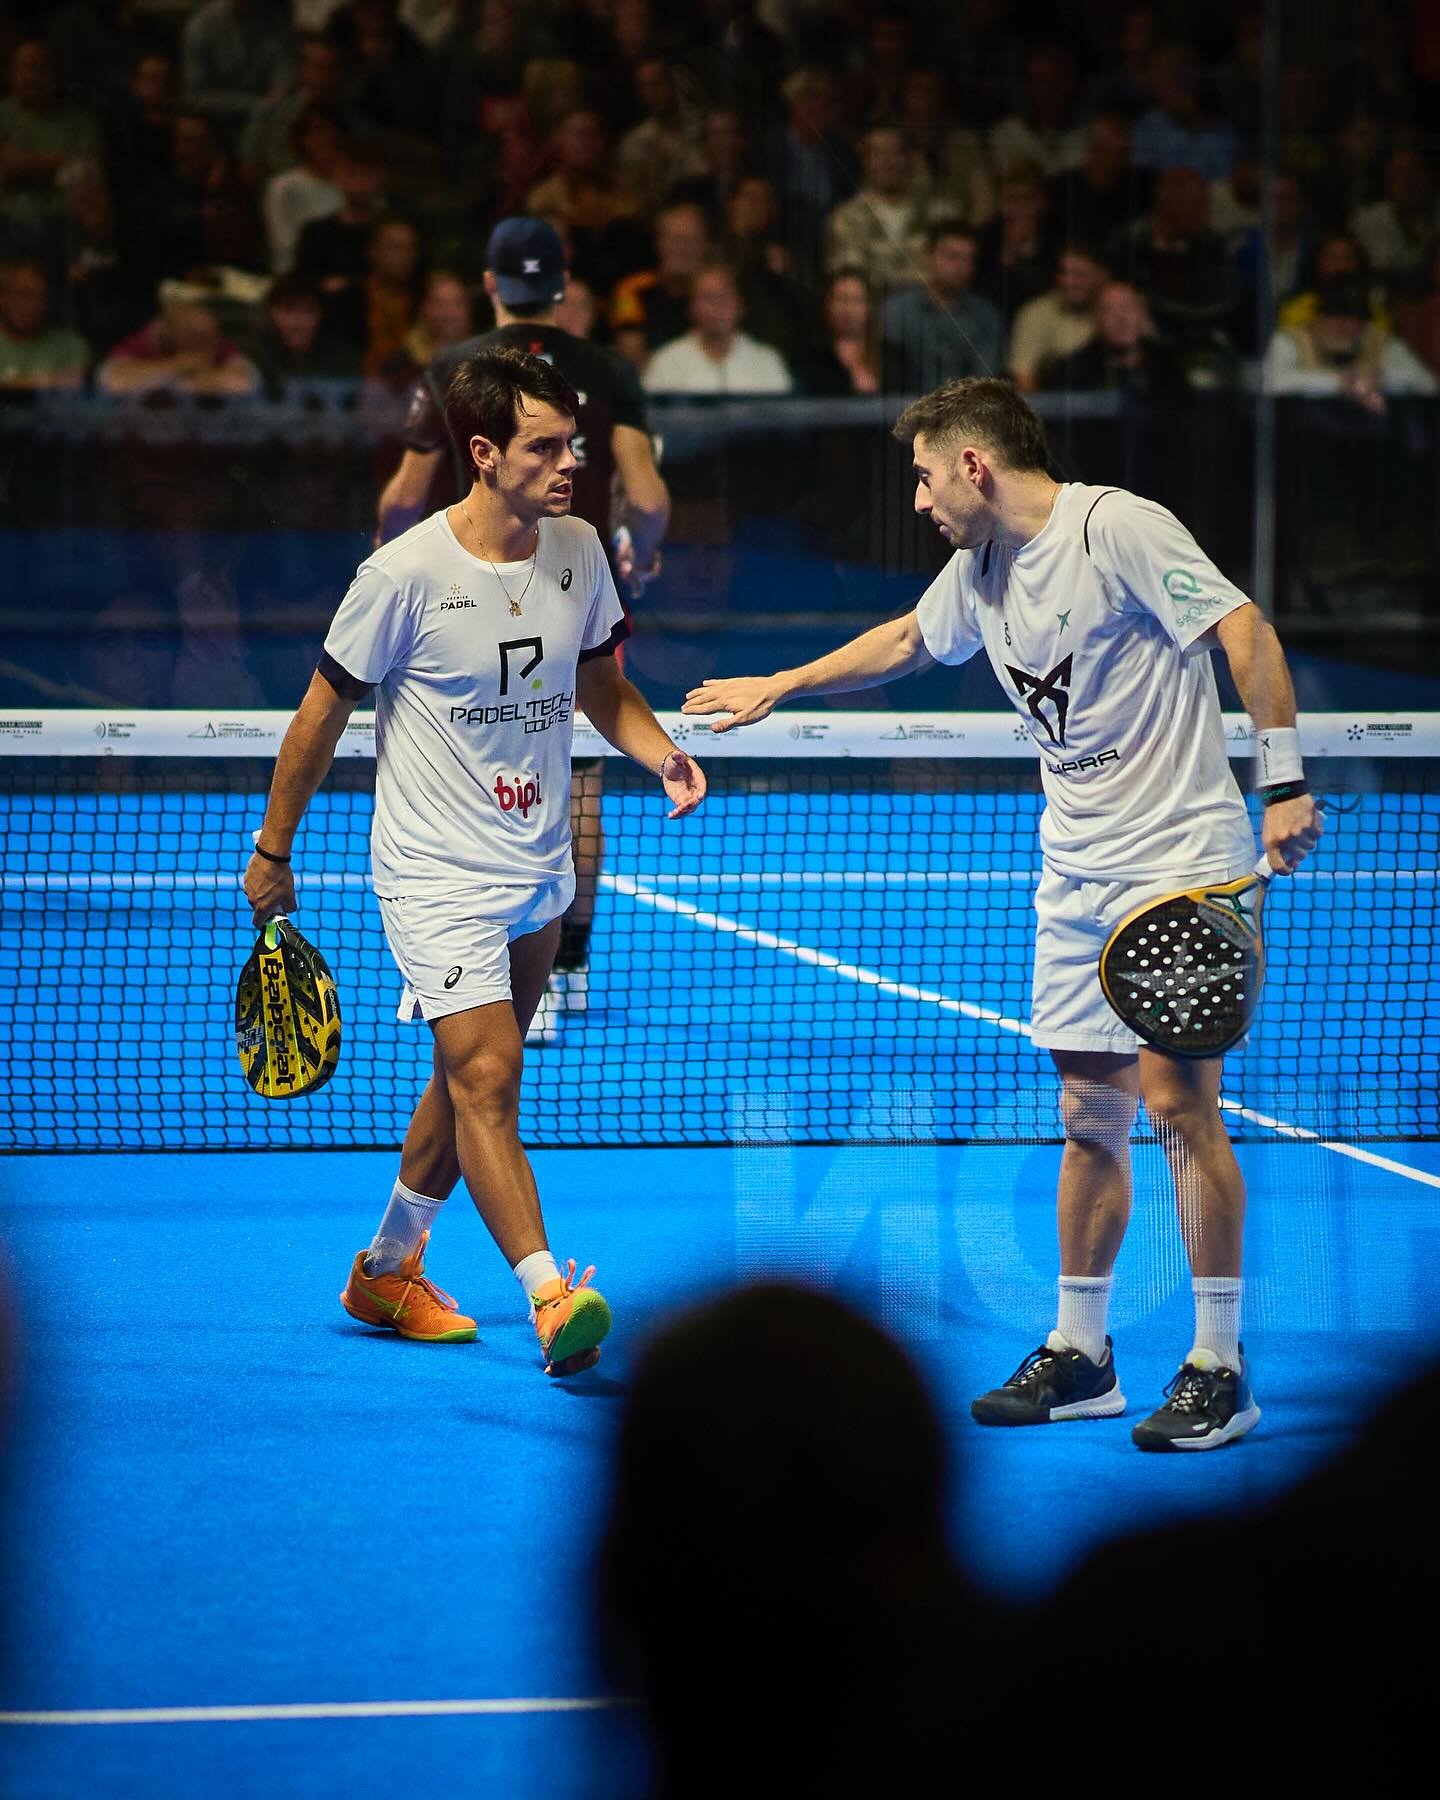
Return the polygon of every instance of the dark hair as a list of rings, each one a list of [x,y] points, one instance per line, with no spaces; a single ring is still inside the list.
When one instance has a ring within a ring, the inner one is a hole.
[[[447,420],[467,462],[471,462],[469,441],[479,435],[494,444],[503,454],[522,421],[522,398],[542,402],[574,417],[580,404],[573,388],[551,364],[517,349],[507,347],[483,349],[464,359],[454,371],[447,388],[445,402]]]
[[[527,322],[540,319],[552,312],[557,304],[552,298],[543,300],[512,303],[501,302],[507,313],[516,320]]]
[[[927,252],[933,252],[942,241],[952,238],[962,238],[974,243],[978,243],[978,232],[961,218],[952,216],[938,220],[930,225],[926,232],[925,243]]]
[[[955,449],[959,439],[967,439],[995,452],[1007,468],[1019,472],[1045,472],[1050,459],[1043,424],[1009,380],[991,377],[972,377],[949,382],[905,407],[894,427],[895,438],[910,443],[918,434]]]
[[[323,310],[323,298],[320,286],[310,277],[293,272],[277,276],[273,281],[266,297],[266,307],[306,305],[318,311]]]

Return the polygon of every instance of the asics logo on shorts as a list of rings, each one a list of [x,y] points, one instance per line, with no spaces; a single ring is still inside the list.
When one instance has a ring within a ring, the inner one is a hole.
[[[457,965],[450,969],[444,979],[443,985],[446,990],[452,990],[463,973],[463,968]]]
[[[517,777],[509,781],[503,776],[499,776],[495,785],[496,799],[502,811],[507,812],[518,810],[523,818],[527,818],[531,808],[540,805],[542,800],[539,776],[524,778]]]

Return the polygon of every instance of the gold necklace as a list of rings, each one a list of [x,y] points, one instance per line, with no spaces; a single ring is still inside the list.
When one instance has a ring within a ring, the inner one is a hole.
[[[522,617],[522,604],[534,575],[538,550],[538,523],[536,527],[536,545],[530,556],[531,568],[518,598],[512,595],[498,569],[485,550],[483,540],[463,501],[459,501],[459,509],[476,538],[481,555],[490,567],[508,602],[511,616]]]

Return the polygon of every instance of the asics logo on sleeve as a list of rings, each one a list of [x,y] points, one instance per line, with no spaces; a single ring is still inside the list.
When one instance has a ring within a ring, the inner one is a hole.
[[[518,810],[523,818],[527,818],[530,810],[541,803],[542,797],[539,777],[517,777],[509,781],[502,775],[497,778],[494,790],[497,801],[502,811],[507,812]]]
[[[1073,652],[1043,677],[1007,664],[1006,668],[1020,697],[1025,699],[1030,714],[1044,729],[1048,740],[1059,747],[1064,747],[1073,659]],[[1053,722],[1040,708],[1047,701],[1054,706]]]

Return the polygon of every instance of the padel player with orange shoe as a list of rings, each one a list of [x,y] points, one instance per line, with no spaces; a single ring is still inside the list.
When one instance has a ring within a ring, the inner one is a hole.
[[[1220,647],[1257,732],[1264,846],[1273,870],[1288,875],[1317,844],[1323,825],[1303,779],[1291,682],[1278,637],[1255,605],[1223,576],[1170,511],[1126,491],[1053,481],[1042,423],[1008,382],[981,377],[948,384],[906,408],[894,432],[913,445],[917,509],[956,551],[914,610],[806,666],[767,677],[708,681],[686,698],[686,713],[728,713],[716,731],[756,722],[785,700],[875,686],[938,663],[959,664],[983,648],[1041,755],[1044,795],[1031,1020],[1033,1042],[1050,1050],[1060,1078],[1064,1144],[1058,1199],[1061,1268],[1057,1325],[1003,1385],[975,1399],[971,1412],[982,1424],[1028,1424],[1119,1415],[1126,1408],[1106,1327],[1113,1269],[1131,1207],[1129,1140],[1140,1097],[1168,1155],[1193,1279],[1195,1337],[1163,1404],[1132,1431],[1141,1449],[1212,1449],[1246,1434],[1259,1419],[1239,1338],[1245,1187],[1219,1110],[1220,1058],[1179,1058],[1148,1047],[1111,1012],[1097,973],[1110,931],[1148,898],[1251,874],[1254,847],[1246,808],[1230,772],[1210,650]]]
[[[549,1247],[534,1178],[517,1133],[523,1037],[551,969],[560,923],[574,893],[569,797],[572,720],[577,705],[613,746],[655,772],[670,800],[672,820],[696,810],[707,791],[701,768],[672,742],[613,658],[626,623],[596,530],[572,516],[576,393],[550,364],[508,348],[477,352],[454,373],[446,396],[452,422],[474,465],[474,482],[466,499],[427,518],[365,560],[337,611],[316,673],[280,748],[263,826],[244,883],[258,922],[295,907],[291,845],[357,700],[375,691],[377,771],[372,863],[387,939],[404,980],[400,1018],[422,1017],[434,1036],[433,1072],[406,1133],[398,1178],[373,1243],[355,1258],[341,1301],[353,1316],[426,1342],[473,1341],[477,1327],[423,1272],[432,1222],[461,1177],[530,1304],[547,1372],[565,1376],[593,1366],[611,1322],[608,1305],[571,1263],[563,1274]]]

